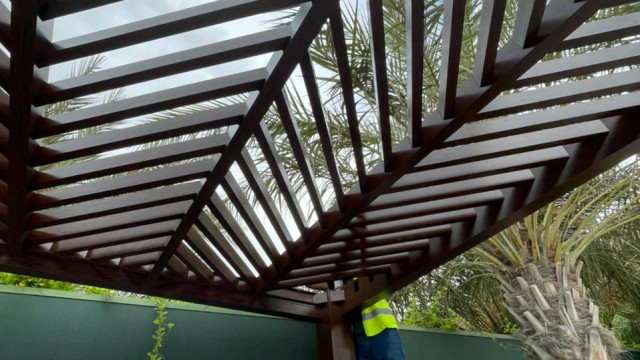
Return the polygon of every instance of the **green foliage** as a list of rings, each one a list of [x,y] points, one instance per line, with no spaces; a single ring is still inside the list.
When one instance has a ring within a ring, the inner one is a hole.
[[[0,284],[7,285],[12,285],[20,287],[42,288],[47,289],[70,291],[77,291],[79,287],[77,284],[68,283],[68,282],[45,279],[34,277],[0,272]]]
[[[465,329],[464,320],[451,309],[442,307],[440,303],[441,293],[439,292],[434,297],[432,301],[420,307],[419,307],[415,298],[412,299],[412,303],[405,315],[403,322],[406,325],[413,325],[428,328],[437,328],[451,331]]]
[[[158,326],[152,337],[155,341],[154,346],[151,351],[146,354],[150,360],[162,360],[166,359],[160,352],[163,342],[169,334],[174,326],[174,323],[166,323],[167,319],[167,315],[166,306],[167,300],[158,298],[156,300],[156,307],[155,309],[157,316],[152,323]]]

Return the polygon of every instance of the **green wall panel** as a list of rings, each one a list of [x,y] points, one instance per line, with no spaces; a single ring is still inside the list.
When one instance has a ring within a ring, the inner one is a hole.
[[[156,315],[151,301],[136,299],[125,299],[48,290],[18,288],[0,285],[0,360],[112,360],[147,359],[146,354],[155,343],[151,336],[156,328],[152,323]],[[176,324],[166,339],[162,352],[168,360],[312,360],[316,358],[315,324],[191,304],[172,304],[168,305],[168,320]],[[464,359],[485,360],[525,360],[520,342],[504,336],[429,330],[412,327],[403,327],[401,334],[407,360],[459,360]],[[628,354],[625,360],[640,360],[640,353]]]

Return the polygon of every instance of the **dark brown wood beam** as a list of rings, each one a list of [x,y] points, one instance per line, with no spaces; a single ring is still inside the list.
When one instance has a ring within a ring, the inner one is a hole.
[[[196,222],[197,229],[201,231],[203,235],[206,239],[222,256],[238,274],[241,279],[251,286],[255,286],[261,280],[256,278],[253,272],[241,257],[238,252],[230,243],[213,221],[206,214],[201,213]],[[192,227],[187,234],[187,238],[202,252],[207,252],[207,245],[204,241],[200,241],[200,236]],[[213,255],[209,251],[207,258],[213,260],[219,257],[213,250]]]
[[[388,172],[393,170],[393,160],[390,116],[389,101],[389,89],[386,64],[386,53],[384,36],[384,25],[382,0],[368,0],[371,28],[371,54],[373,70],[377,109],[379,118],[380,134],[382,146],[382,162],[384,171]]]
[[[476,48],[475,63],[473,75],[480,86],[485,86],[493,81],[493,73],[498,46],[502,30],[502,26],[507,0],[484,0],[482,6],[480,26]]]
[[[345,210],[344,192],[342,186],[341,179],[331,141],[331,135],[325,113],[324,108],[316,78],[315,72],[311,58],[307,52],[301,59],[300,66],[308,97],[323,151],[334,192],[335,203],[341,212]],[[325,227],[326,223],[323,221],[320,226]]]
[[[349,127],[349,133],[354,154],[354,158],[356,166],[356,171],[358,178],[358,183],[361,192],[367,192],[367,182],[365,165],[356,106],[347,49],[341,12],[339,8],[331,14],[330,19],[331,32],[336,56],[336,60],[342,88],[342,96],[344,101],[345,113]]]
[[[43,172],[36,173],[33,178],[33,189],[38,190],[96,178],[170,163],[182,160],[216,154],[222,151],[228,143],[229,137],[226,133],[221,135],[214,135],[188,141],[115,156],[77,163],[59,167]]]
[[[44,252],[30,251],[20,258],[9,257],[6,246],[0,246],[0,270],[9,272],[34,276],[53,278],[59,280],[115,289],[131,292],[142,292],[152,295],[209,305],[295,318],[308,321],[317,321],[324,316],[324,311],[315,305],[297,302],[274,297],[268,295],[258,298],[224,287],[220,288],[201,282],[181,279],[165,274],[159,277],[154,287],[145,287],[146,272],[136,269],[125,269],[112,265],[100,263],[93,263],[76,257],[55,257]]]
[[[37,105],[48,104],[100,92],[197,69],[271,52],[282,50],[290,38],[291,30],[289,26],[282,26],[266,31],[174,53],[158,57],[103,70],[97,72],[59,81],[53,83],[34,100]]]
[[[252,190],[275,231],[286,250],[290,253],[292,244],[294,240],[291,235],[278,207],[277,207],[262,178],[262,176],[253,162],[247,150],[243,151],[239,160],[238,164],[248,184]]]
[[[184,240],[191,248],[209,267],[213,269],[216,275],[220,276],[222,280],[226,282],[227,286],[233,287],[237,282],[239,278],[234,268],[230,265],[225,264],[214,250],[212,244],[207,244],[207,242],[193,227],[188,233]]]
[[[157,279],[181,240],[189,229],[221,181],[245,146],[250,137],[259,130],[262,120],[298,64],[304,56],[308,56],[308,47],[324,25],[334,9],[339,6],[338,1],[330,0],[321,4],[305,5],[301,6],[298,14],[291,24],[294,30],[292,38],[285,50],[278,56],[274,58],[268,67],[269,73],[263,87],[272,91],[261,92],[253,98],[250,107],[241,124],[229,143],[220,159],[207,177],[202,189],[184,218],[173,237],[149,276],[148,282],[152,283]]]
[[[462,37],[464,25],[465,7],[466,0],[453,0],[444,2],[443,16],[444,20],[443,28],[442,43],[439,89],[439,110],[443,119],[449,119],[455,115],[455,103],[457,91],[461,47],[462,45]]]
[[[318,188],[316,179],[312,171],[312,167],[308,159],[307,154],[301,139],[299,130],[296,119],[292,117],[293,112],[284,92],[277,97],[275,102],[281,123],[287,135],[288,141],[298,167],[300,173],[306,186],[306,194],[309,196],[320,225],[322,226],[326,225],[326,221],[324,213],[324,208],[320,193]],[[267,151],[272,151],[271,146],[269,146]],[[272,167],[272,172],[278,171]]]
[[[424,67],[424,22],[425,2],[421,0],[405,0],[406,23],[407,43],[406,47],[407,67],[407,98],[408,106],[407,110],[408,126],[408,135],[410,139],[411,146],[415,148],[421,145],[422,135],[423,107],[423,87],[424,79],[423,75]]]
[[[619,94],[640,89],[640,70],[629,70],[623,72],[600,76],[578,81],[546,87],[538,90],[525,91],[498,97],[484,108],[478,115],[477,120],[508,115],[521,112],[596,98],[602,96]]]
[[[537,41],[541,23],[544,13],[547,0],[532,0],[530,1],[521,1],[518,6],[513,34],[513,39],[520,47],[525,48],[535,45],[536,41]]]
[[[72,187],[57,188],[52,190],[32,195],[29,210],[36,211],[89,201],[96,200],[106,197],[116,196],[173,184],[204,178],[215,162],[215,159],[206,159],[179,165],[173,165],[134,174],[110,178],[101,181],[79,184]]]
[[[42,20],[50,20],[56,17],[60,17],[83,11],[97,7],[119,2],[123,0],[38,0],[39,7],[38,8],[38,13]]]
[[[104,124],[183,106],[257,90],[263,85],[266,74],[265,69],[257,69],[182,86],[133,97],[114,102],[83,109],[76,110],[59,115],[53,116],[49,119],[43,118],[34,130],[33,135],[38,138],[62,134],[67,132]]]
[[[7,221],[7,241],[10,245],[10,251],[12,255],[20,255],[25,239],[24,227],[27,204],[27,198],[29,183],[27,177],[30,152],[28,147],[32,114],[31,107],[33,90],[32,85],[34,76],[33,71],[36,54],[36,48],[37,4],[36,0],[13,1],[11,14],[10,47],[11,56],[10,65],[10,102],[8,127],[9,131],[8,170],[7,182],[8,186],[7,206],[8,210]]]
[[[114,27],[104,30],[60,41],[54,44],[54,49],[41,55],[37,60],[37,64],[41,67],[48,66],[104,52],[202,28],[250,16],[295,6],[303,2],[305,0],[222,0],[193,7]]]
[[[608,19],[600,20],[583,24],[566,38],[555,50],[558,51],[596,44],[598,43],[617,40],[623,38],[640,34],[640,12],[634,12],[632,13]]]
[[[591,74],[599,71],[603,71],[636,64],[640,61],[640,44],[636,43],[617,46],[600,50],[558,59],[541,62],[535,65],[521,77],[516,81],[515,88],[539,84],[548,82],[552,82],[563,79]]]
[[[245,103],[227,106],[180,116],[175,118],[153,121],[149,123],[100,133],[91,136],[56,143],[43,147],[37,148],[31,161],[31,166],[39,166],[86,156],[98,155],[106,151],[129,147],[194,133],[221,128],[239,123],[246,109]]]

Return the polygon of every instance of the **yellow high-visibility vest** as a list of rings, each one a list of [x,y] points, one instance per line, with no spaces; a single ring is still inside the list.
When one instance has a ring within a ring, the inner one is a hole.
[[[386,300],[381,300],[368,307],[363,309],[361,313],[365,333],[368,337],[376,335],[388,328],[392,328],[399,329],[392,311]]]

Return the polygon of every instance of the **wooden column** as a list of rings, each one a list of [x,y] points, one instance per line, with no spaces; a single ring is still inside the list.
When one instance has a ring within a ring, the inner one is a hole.
[[[355,360],[355,349],[350,325],[341,314],[342,312],[341,305],[335,302],[344,300],[344,291],[328,291],[327,296],[328,298],[326,312],[326,317],[322,322],[317,325],[316,335],[317,339],[318,360]]]

